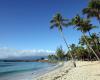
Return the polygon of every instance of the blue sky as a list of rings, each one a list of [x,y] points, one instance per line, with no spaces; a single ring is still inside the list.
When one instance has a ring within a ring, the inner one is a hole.
[[[63,41],[57,29],[51,30],[49,29],[50,25],[49,21],[51,20],[54,14],[58,12],[62,13],[63,16],[67,18],[71,18],[77,14],[77,13],[81,14],[81,10],[88,5],[88,0],[0,0],[0,45],[1,49],[3,47],[12,48],[20,50],[29,50],[33,49],[40,50],[38,49],[49,50],[54,51],[57,47],[58,46],[62,45],[64,49],[66,49]],[[81,35],[82,34],[78,31],[73,30],[72,28],[67,28],[63,30],[68,43],[70,44],[73,43],[77,44],[78,40]],[[99,32],[100,30],[96,29],[92,31],[95,32]],[[93,21],[94,24],[98,25],[98,23],[97,21]]]

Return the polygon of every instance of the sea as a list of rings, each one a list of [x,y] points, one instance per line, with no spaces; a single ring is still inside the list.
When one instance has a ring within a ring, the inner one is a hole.
[[[56,68],[57,66],[58,68],[57,64],[46,63],[40,62],[0,62],[0,80],[36,80],[37,76],[38,78],[39,76],[44,74]]]

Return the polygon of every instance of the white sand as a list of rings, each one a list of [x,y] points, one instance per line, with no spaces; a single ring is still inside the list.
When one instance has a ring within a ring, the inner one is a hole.
[[[82,61],[78,61],[76,62],[77,66],[76,68],[73,68],[73,66],[72,62],[65,62],[63,66],[57,69],[45,74],[41,76],[37,79],[35,80],[100,80],[100,62],[94,61],[95,62]]]

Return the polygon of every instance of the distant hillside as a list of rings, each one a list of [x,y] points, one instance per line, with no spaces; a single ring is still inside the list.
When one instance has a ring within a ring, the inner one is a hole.
[[[10,58],[0,59],[1,60],[35,60],[43,58],[47,58],[47,56],[28,56],[26,57],[20,57]]]

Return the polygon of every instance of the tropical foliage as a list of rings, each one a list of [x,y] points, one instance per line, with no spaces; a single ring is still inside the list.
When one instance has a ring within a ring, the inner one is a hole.
[[[69,20],[64,18],[63,18],[61,14],[59,13],[57,13],[50,22],[51,24],[50,28],[53,29],[54,27],[58,28],[59,32],[60,32],[63,39],[65,43],[67,48],[68,48],[70,55],[73,61],[73,65],[74,63],[76,65],[73,59],[72,53],[70,51],[68,44],[62,31],[64,26],[70,25],[69,24],[69,22],[65,22]],[[76,67],[75,65],[74,67]]]
[[[87,15],[87,18],[96,17],[99,21],[100,24],[100,0],[91,0],[86,8],[84,8],[82,12],[84,12],[82,13]]]
[[[65,53],[61,46],[59,47],[58,47],[55,53],[55,55],[49,55],[48,58],[49,62],[53,62],[62,61],[66,59]]]
[[[50,22],[51,23],[51,27],[50,27],[51,29],[55,27],[58,28],[59,32],[60,32],[63,39],[65,43],[68,50],[67,52],[62,49],[62,47],[57,48],[55,55],[50,55],[48,56],[49,60],[53,61],[54,60],[58,61],[67,60],[91,60],[89,61],[96,60],[100,60],[100,31],[98,34],[97,32],[95,33],[96,32],[91,33],[91,29],[92,31],[93,29],[98,27],[94,25],[93,25],[90,18],[95,17],[99,20],[100,23],[100,0],[90,0],[90,1],[87,7],[82,10],[83,14],[87,16],[86,18],[82,18],[78,13],[75,17],[72,17],[72,19],[67,19],[62,17],[60,13],[57,13]],[[82,32],[82,36],[80,37],[79,42],[76,46],[76,44],[73,44],[69,45],[66,41],[65,37],[63,33],[63,27],[73,27],[74,30],[80,31]]]

